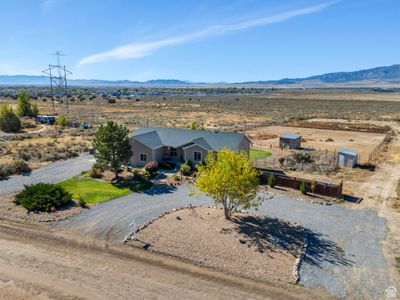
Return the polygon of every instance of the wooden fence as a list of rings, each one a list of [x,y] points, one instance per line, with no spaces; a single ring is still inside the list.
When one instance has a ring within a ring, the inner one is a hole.
[[[385,137],[381,142],[381,143],[374,148],[369,155],[368,162],[369,163],[371,163],[379,158],[379,157],[388,143],[390,142],[394,135],[394,133],[392,130],[388,132]]]
[[[311,187],[311,184],[314,183],[315,189],[311,193],[335,198],[339,198],[342,196],[343,182],[337,185],[335,184],[316,181],[287,176],[270,170],[261,170],[260,175],[261,184],[267,184],[269,176],[272,175],[275,177],[275,184],[276,186],[292,188],[300,191],[300,184],[303,182],[309,186],[307,187]]]

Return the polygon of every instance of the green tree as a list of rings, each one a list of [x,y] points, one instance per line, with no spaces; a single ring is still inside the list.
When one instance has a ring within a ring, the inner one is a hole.
[[[30,101],[30,97],[27,93],[23,92],[20,92],[18,96],[17,103],[17,115],[20,116],[24,116],[35,117],[37,116],[39,111],[38,110],[37,104],[32,104]]]
[[[261,204],[261,200],[257,195],[259,184],[258,172],[255,168],[245,152],[235,152],[225,148],[217,153],[217,155],[208,155],[206,159],[206,165],[198,165],[198,173],[195,185],[201,191],[208,194],[214,199],[215,203],[223,205],[225,218],[229,220],[232,214],[237,211],[240,207],[246,209],[254,207],[255,209]]]
[[[192,122],[190,125],[190,129],[192,130],[196,130],[197,129],[197,125],[196,122]]]
[[[20,131],[21,127],[21,122],[17,115],[14,113],[11,107],[7,105],[4,105],[0,107],[0,129],[5,132],[12,133]]]
[[[105,124],[101,125],[96,134],[94,139],[93,144],[95,150],[94,155],[97,161],[103,168],[107,169],[111,169],[115,174],[117,179],[120,167],[121,168],[122,165],[126,165],[129,161],[132,154],[129,143],[129,133],[128,129],[123,126],[113,122],[114,121],[110,121]]]

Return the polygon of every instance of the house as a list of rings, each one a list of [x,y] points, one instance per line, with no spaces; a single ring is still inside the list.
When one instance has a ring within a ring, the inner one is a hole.
[[[196,164],[204,162],[208,153],[218,151],[226,147],[231,150],[238,151],[242,150],[249,154],[251,142],[247,136],[242,133],[235,133],[201,130],[193,130],[173,128],[141,127],[131,136],[130,141],[132,152],[131,164],[134,166],[142,166],[151,161],[158,161],[156,162],[167,161],[182,162],[189,160]]]
[[[337,160],[338,166],[345,167],[354,167],[357,165],[359,156],[357,152],[351,150],[347,150],[343,149],[338,151],[338,156]]]
[[[283,134],[285,135],[281,135],[279,141],[279,147],[282,148],[295,149],[299,149],[301,146],[301,135],[297,134]]]

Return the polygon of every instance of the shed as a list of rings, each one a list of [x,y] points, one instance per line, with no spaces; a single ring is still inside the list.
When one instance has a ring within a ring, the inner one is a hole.
[[[343,149],[338,151],[338,158],[337,163],[338,161],[338,166],[345,167],[354,167],[357,165],[359,156],[357,152],[351,150],[347,150]]]
[[[285,135],[281,135],[279,141],[279,146],[280,148],[299,149],[301,146],[301,135],[297,134],[283,134]]]

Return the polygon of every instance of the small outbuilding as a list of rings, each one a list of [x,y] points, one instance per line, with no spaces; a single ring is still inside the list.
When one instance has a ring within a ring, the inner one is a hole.
[[[358,158],[359,156],[357,152],[351,150],[347,150],[343,149],[338,151],[338,156],[337,163],[338,161],[338,166],[343,167],[355,167],[358,163]]]
[[[279,147],[282,148],[295,149],[299,149],[301,146],[301,135],[297,134],[283,134],[285,135],[281,135],[279,141]]]

